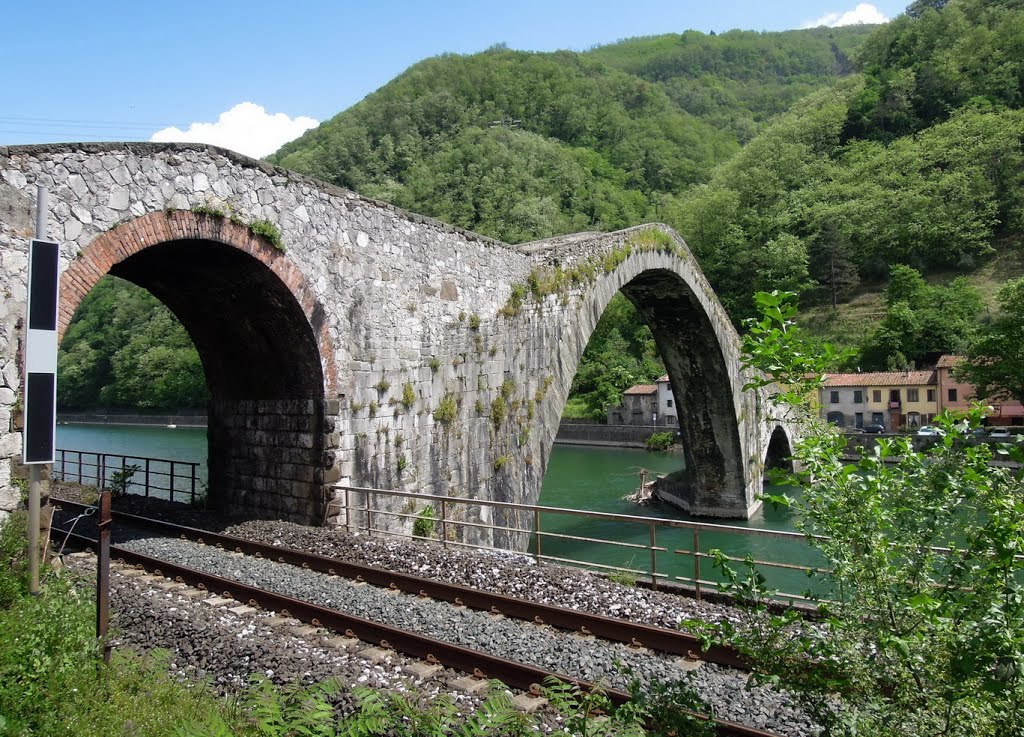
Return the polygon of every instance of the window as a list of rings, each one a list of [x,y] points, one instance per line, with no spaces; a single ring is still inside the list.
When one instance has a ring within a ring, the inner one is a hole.
[[[872,395],[872,401],[878,403],[882,402],[882,394],[881,390],[873,390]]]
[[[845,417],[843,413],[839,412],[831,412],[827,414],[827,420],[831,423],[841,427],[845,422]]]
[[[835,390],[830,391],[830,403],[835,404],[839,403],[839,391]]]
[[[855,404],[863,403],[864,399],[863,398],[863,390],[854,390],[854,398],[853,400]]]
[[[884,423],[883,413],[875,412],[872,415],[872,424],[883,425]]]
[[[957,402],[957,389],[953,388],[948,389],[948,401],[953,402]]]
[[[670,408],[673,407],[673,401],[672,399],[668,399],[667,401],[666,399],[666,406]]]
[[[926,397],[928,402],[934,402],[936,397],[934,389],[928,389],[926,392]]]
[[[919,390],[916,388],[911,388],[907,390],[907,402],[915,402],[919,401]]]
[[[897,403],[901,401],[900,390],[898,389],[894,389],[889,391],[889,401]]]

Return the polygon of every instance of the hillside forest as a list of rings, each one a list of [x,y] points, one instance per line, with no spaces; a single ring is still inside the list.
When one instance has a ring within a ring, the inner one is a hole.
[[[753,292],[779,288],[799,294],[809,332],[855,350],[843,369],[874,370],[926,365],[944,352],[971,352],[1005,315],[996,293],[1005,280],[1024,274],[1024,4],[1019,0],[918,0],[887,25],[763,33],[735,30],[715,35],[690,31],[627,40],[583,52],[527,53],[496,46],[475,55],[445,55],[419,62],[376,92],[268,157],[271,162],[513,244],[581,230],[612,230],[648,221],[664,221],[683,235],[737,326],[754,313]],[[201,405],[207,400],[200,362],[183,330],[164,307],[125,282],[107,278],[83,303],[61,349],[59,387],[61,408],[128,407],[154,410]],[[574,383],[569,414],[599,416],[624,388],[663,372],[651,335],[628,300],[613,301],[590,342]]]

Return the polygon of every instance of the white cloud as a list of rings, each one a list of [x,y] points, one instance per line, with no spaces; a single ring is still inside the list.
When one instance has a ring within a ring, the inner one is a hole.
[[[249,102],[241,102],[219,116],[216,123],[194,122],[184,131],[172,126],[158,131],[149,138],[154,142],[193,142],[210,144],[224,147],[252,157],[258,158],[272,153],[307,130],[318,125],[318,121],[308,117],[291,118],[283,113],[270,114],[260,105]]]
[[[882,13],[877,7],[869,3],[861,3],[851,10],[830,12],[814,20],[803,23],[801,28],[812,28],[822,26],[834,27],[861,24],[879,24],[888,22],[889,18]]]

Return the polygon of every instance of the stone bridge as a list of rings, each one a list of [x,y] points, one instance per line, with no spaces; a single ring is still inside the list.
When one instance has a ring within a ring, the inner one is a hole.
[[[332,486],[336,482],[482,499],[535,503],[577,364],[608,301],[620,290],[645,314],[665,362],[680,411],[686,469],[672,491],[696,514],[746,517],[754,511],[767,457],[788,448],[788,428],[764,418],[758,395],[743,390],[737,334],[682,239],[664,225],[648,225],[608,234],[586,233],[518,246],[504,244],[215,147],[174,144],[71,144],[0,148],[0,369],[0,509],[11,508],[21,442],[19,412],[28,241],[33,235],[36,183],[49,188],[48,238],[61,242],[60,326],[62,335],[81,300],[104,274],[117,275],[151,291],[183,322],[199,351],[213,399],[209,411],[210,501],[236,515],[339,524]]]

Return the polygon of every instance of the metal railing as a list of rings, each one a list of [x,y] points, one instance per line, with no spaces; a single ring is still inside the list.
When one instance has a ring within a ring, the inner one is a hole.
[[[174,501],[177,494],[179,501],[196,502],[205,492],[204,482],[199,473],[202,464],[194,462],[58,448],[52,474],[54,478],[69,482],[95,486],[100,489],[106,489],[120,478],[125,479],[125,492]]]
[[[408,530],[417,519],[431,519],[439,544],[466,548],[491,550],[493,546],[471,542],[459,531],[482,530],[530,539],[528,554],[536,560],[580,566],[649,580],[651,587],[657,589],[660,583],[670,582],[691,588],[698,600],[709,590],[718,590],[719,580],[707,577],[707,561],[720,558],[709,551],[724,549],[723,538],[734,543],[722,559],[743,564],[748,560],[760,568],[774,569],[784,573],[781,577],[806,581],[808,572],[820,572],[824,570],[807,563],[814,555],[803,534],[794,532],[599,512],[340,485],[334,487],[344,498],[334,500],[332,514],[344,510],[348,528],[357,532],[413,537]],[[557,529],[567,521],[598,522],[646,530],[639,536],[644,542],[568,533]],[[632,558],[625,564],[604,563],[569,554],[562,549],[582,546],[614,550]],[[793,547],[791,557],[806,561],[765,559],[763,545],[743,545],[751,540],[781,540]],[[471,508],[489,509],[491,517],[512,518],[512,525],[469,520],[467,513]],[[806,594],[777,588],[776,598],[789,601],[806,601]],[[387,509],[378,504],[379,499],[406,499],[400,512]],[[737,547],[750,549],[763,548],[757,555],[737,555]],[[642,568],[633,564],[638,554],[647,562]],[[427,506],[433,509],[433,517],[424,518],[422,512]],[[388,520],[398,520],[397,529],[387,527]]]

